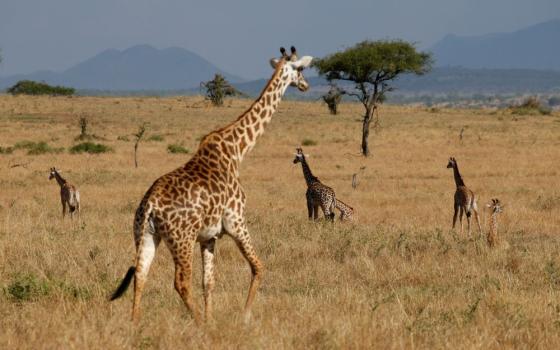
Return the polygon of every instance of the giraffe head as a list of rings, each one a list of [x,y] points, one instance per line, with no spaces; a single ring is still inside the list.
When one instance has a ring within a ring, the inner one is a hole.
[[[313,57],[309,56],[303,56],[302,58],[298,58],[295,47],[291,46],[291,55],[287,54],[285,49],[281,46],[280,51],[282,55],[280,58],[274,58],[270,60],[271,66],[275,69],[282,69],[280,75],[284,80],[288,80],[290,86],[297,87],[301,92],[308,90],[309,85],[302,73],[304,69],[310,66]]]
[[[55,175],[57,171],[54,167],[51,167],[50,170],[49,180],[53,180],[51,179],[55,178]]]
[[[454,157],[450,157],[447,165],[447,168],[452,168],[457,165],[456,160]]]
[[[503,211],[503,207],[504,207],[497,198],[493,198],[486,206],[492,210],[492,213],[500,213]]]
[[[305,156],[302,149],[300,148],[296,148],[295,159],[294,157],[293,163],[296,164],[300,162],[306,161],[305,160]]]

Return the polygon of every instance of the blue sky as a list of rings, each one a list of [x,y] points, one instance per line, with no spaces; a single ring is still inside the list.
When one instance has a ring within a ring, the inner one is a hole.
[[[138,44],[149,44],[159,48],[174,46],[183,47],[199,54],[228,72],[250,79],[269,76],[268,58],[277,54],[279,46],[296,45],[301,54],[321,56],[365,39],[398,38],[416,42],[419,48],[427,48],[449,33],[469,36],[497,32],[508,32],[551,19],[560,18],[560,0],[548,0],[363,0],[283,0],[279,1],[251,0],[209,0],[203,1],[171,0],[0,0],[0,47],[4,60],[0,65],[0,76],[44,69],[63,70],[108,48],[122,49]]]

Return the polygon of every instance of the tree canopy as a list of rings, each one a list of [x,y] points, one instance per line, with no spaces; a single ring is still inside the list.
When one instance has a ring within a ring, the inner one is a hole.
[[[401,40],[382,40],[380,41],[363,41],[341,52],[335,53],[315,61],[314,65],[318,70],[321,75],[325,75],[328,80],[346,80],[358,83],[371,83],[388,81],[393,79],[400,74],[405,73],[423,74],[431,70],[432,60],[430,53],[418,52],[412,44]]]

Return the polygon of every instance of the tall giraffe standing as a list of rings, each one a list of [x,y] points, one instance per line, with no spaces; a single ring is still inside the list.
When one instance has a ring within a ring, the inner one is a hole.
[[[269,60],[275,71],[257,100],[234,122],[205,136],[201,141],[197,151],[185,165],[157,179],[145,194],[136,212],[134,222],[134,237],[136,249],[135,265],[131,267],[110,300],[114,300],[125,292],[133,277],[135,281],[132,320],[138,320],[140,302],[149,269],[159,243],[163,239],[169,248],[175,264],[175,288],[198,324],[202,319],[193,301],[192,278],[193,251],[196,241],[200,242],[203,271],[203,290],[205,305],[205,317],[210,318],[212,307],[212,292],[214,284],[214,252],[216,240],[225,233],[232,237],[251,267],[252,277],[245,306],[245,315],[249,317],[251,305],[262,277],[263,267],[253,248],[245,220],[245,195],[239,180],[239,167],[246,154],[251,150],[269,122],[288,86],[295,86],[301,91],[306,91],[309,85],[301,72],[312,62],[312,57],[305,56],[298,60],[294,47],[290,56],[281,48],[282,58]]]
[[[468,231],[470,235],[470,219],[472,212],[474,212],[480,234],[482,234],[478,213],[476,199],[474,192],[467,188],[460,174],[456,160],[454,157],[450,157],[446,168],[452,168],[456,185],[456,189],[454,197],[454,203],[453,230],[455,227],[458,211],[459,213],[459,219],[461,227],[461,235],[463,232],[463,224],[462,219],[464,211],[467,217]]]
[[[306,196],[309,220],[318,218],[318,210],[320,206],[325,217],[333,221],[335,216],[334,210],[336,203],[335,193],[333,189],[323,184],[318,178],[313,175],[309,166],[306,160],[302,148],[297,148],[294,160],[293,161],[294,164],[301,163],[304,177],[307,185]]]
[[[498,223],[497,218],[499,213],[503,212],[503,206],[497,198],[491,200],[491,202],[487,204],[487,207],[490,208],[491,212],[489,224],[489,231],[487,237],[487,242],[490,247],[493,247],[498,244]]]
[[[68,205],[68,209],[71,218],[73,218],[74,212],[77,211],[79,217],[80,211],[80,197],[79,192],[74,185],[72,185],[65,180],[53,166],[50,170],[49,180],[56,179],[56,180],[60,187],[60,192],[62,208],[62,214],[63,220],[66,212],[66,208]]]

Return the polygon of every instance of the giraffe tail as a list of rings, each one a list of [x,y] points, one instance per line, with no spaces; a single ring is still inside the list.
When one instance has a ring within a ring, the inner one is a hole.
[[[115,291],[111,296],[110,301],[112,301],[119,298],[125,293],[129,286],[134,276],[135,272],[135,267],[131,266],[128,270],[124,278],[121,282],[117,289]]]
[[[149,226],[148,221],[150,217],[151,211],[151,207],[147,205],[147,199],[148,201],[150,190],[145,196],[136,212],[135,216],[134,229],[135,241],[137,253],[136,254],[137,256],[135,265],[129,267],[128,271],[123,279],[120,284],[110,297],[110,302],[119,298],[125,293],[129,286],[132,280],[135,276],[136,269],[137,269],[136,265],[138,262],[138,255],[141,249],[140,241],[145,229]]]

